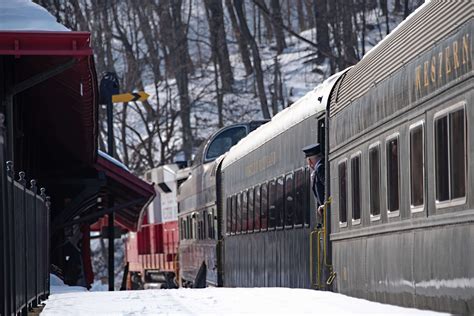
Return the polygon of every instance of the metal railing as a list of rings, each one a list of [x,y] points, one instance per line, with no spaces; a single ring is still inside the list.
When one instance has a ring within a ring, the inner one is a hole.
[[[46,196],[44,187],[38,191],[35,179],[27,183],[25,172],[19,172],[15,178],[13,162],[5,162],[5,148],[3,122],[3,115],[0,114],[0,199],[0,299],[0,315],[27,314],[28,310],[47,298],[49,294],[49,285],[50,223],[50,199]]]

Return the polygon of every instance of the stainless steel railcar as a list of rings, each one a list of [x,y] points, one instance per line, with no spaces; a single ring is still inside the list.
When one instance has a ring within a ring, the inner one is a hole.
[[[311,231],[316,224],[314,200],[310,191],[310,175],[301,148],[316,141],[324,142],[325,116],[326,104],[333,86],[340,74],[337,74],[277,115],[269,122],[252,133],[229,151],[223,161],[220,169],[222,200],[224,234],[223,239],[223,286],[271,286],[277,286],[311,288],[310,276],[310,241]]]
[[[180,234],[180,240],[178,252],[181,284],[185,285],[192,284],[203,262],[207,265],[207,285],[218,286],[218,263],[216,250],[218,235],[222,233],[218,229],[218,218],[216,186],[216,169],[219,163],[216,159],[226,152],[252,131],[268,121],[253,121],[246,123],[236,124],[220,129],[212,135],[201,146],[197,152],[191,168],[189,178],[178,187],[178,222]]]
[[[337,274],[334,290],[350,295],[388,303],[460,313],[474,313],[474,125],[474,92],[473,63],[474,3],[470,1],[431,1],[425,5],[341,78],[334,90],[329,107],[329,150],[331,210],[331,242],[334,267]]]

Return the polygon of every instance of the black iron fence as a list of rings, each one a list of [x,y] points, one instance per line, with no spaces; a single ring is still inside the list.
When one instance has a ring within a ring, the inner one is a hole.
[[[29,308],[37,305],[49,295],[50,213],[50,198],[46,196],[44,187],[38,190],[35,179],[27,182],[25,172],[20,172],[15,174],[13,162],[5,161],[5,142],[3,124],[3,116],[0,112],[0,196],[1,200],[0,205],[0,296],[1,300],[0,315],[26,314]]]

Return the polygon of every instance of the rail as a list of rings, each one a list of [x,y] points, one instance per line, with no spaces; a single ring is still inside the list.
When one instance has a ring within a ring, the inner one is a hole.
[[[336,274],[333,269],[333,266],[327,262],[327,241],[326,243],[328,237],[326,233],[327,217],[327,211],[328,205],[332,202],[332,198],[330,196],[324,204],[323,216],[323,220],[322,227],[314,229],[310,234],[310,279],[312,288],[320,289],[324,289],[331,285],[335,278]],[[316,233],[317,247],[316,251],[317,261],[317,277],[316,284],[314,281],[314,275],[313,268],[314,264],[313,259],[314,258],[313,253],[313,240]],[[326,282],[322,283],[323,268],[325,268],[328,274]],[[321,240],[323,243],[323,247],[321,247]]]
[[[49,242],[50,220],[50,199],[46,195],[44,188],[37,189],[36,180],[31,180],[28,184],[25,172],[19,172],[16,180],[12,162],[5,162],[5,147],[1,116],[0,119],[0,211],[0,315],[27,314],[28,309],[34,307],[49,296],[49,260],[50,246]]]

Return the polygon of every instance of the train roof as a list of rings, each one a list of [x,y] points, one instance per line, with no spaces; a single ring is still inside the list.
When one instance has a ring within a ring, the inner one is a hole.
[[[383,81],[422,53],[429,50],[439,39],[447,36],[453,32],[462,24],[472,18],[474,6],[471,1],[449,1],[434,0],[426,2],[415,11],[372,49],[350,70],[338,84],[337,93],[333,95],[330,104],[330,114],[332,118],[356,100],[365,95],[369,90]]]
[[[325,110],[331,91],[337,80],[346,70],[333,75],[297,101],[289,107],[280,112],[273,117],[271,121],[259,127],[244,138],[237,144],[230,149],[225,158],[222,165],[222,169],[226,168],[237,160],[251,152],[290,128],[296,125],[309,117]]]

